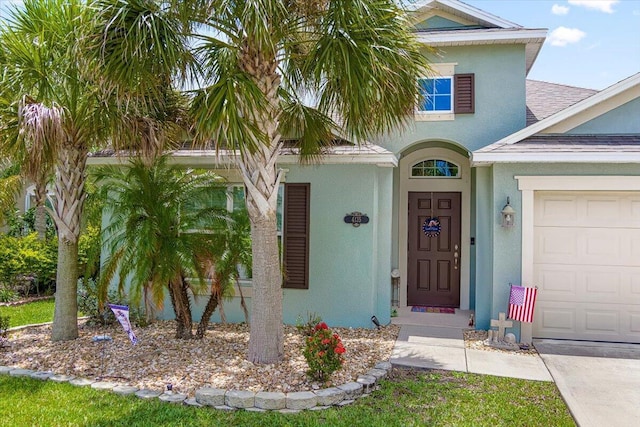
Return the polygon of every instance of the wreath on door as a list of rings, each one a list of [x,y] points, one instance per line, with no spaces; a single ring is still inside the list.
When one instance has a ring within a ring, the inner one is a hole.
[[[427,237],[438,237],[441,231],[441,226],[440,222],[436,216],[432,218],[426,218],[422,225],[422,229],[424,233]]]

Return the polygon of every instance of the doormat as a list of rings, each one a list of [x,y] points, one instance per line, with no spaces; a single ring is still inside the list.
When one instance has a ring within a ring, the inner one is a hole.
[[[447,307],[442,307],[420,306],[412,306],[411,311],[414,312],[438,313],[455,314],[455,308]]]

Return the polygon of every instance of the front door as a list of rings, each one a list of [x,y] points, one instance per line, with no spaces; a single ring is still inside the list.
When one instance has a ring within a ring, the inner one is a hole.
[[[459,307],[460,302],[461,230],[461,192],[408,192],[408,271],[407,284],[408,306],[417,305]]]

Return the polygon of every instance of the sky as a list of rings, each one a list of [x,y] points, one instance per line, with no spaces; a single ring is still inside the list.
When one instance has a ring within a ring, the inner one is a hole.
[[[525,27],[548,29],[547,39],[528,76],[531,79],[601,90],[640,71],[640,0],[465,0],[465,3]],[[19,3],[20,0],[0,0],[0,17],[4,12],[4,7],[11,3]]]
[[[640,0],[465,0],[465,3],[507,20],[528,28],[544,28],[548,30],[547,38],[528,76],[531,79],[601,90],[640,71]]]

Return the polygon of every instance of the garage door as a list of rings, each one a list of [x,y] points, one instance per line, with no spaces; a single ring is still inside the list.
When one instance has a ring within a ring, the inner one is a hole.
[[[609,192],[535,192],[534,227],[534,276],[539,289],[533,328],[533,337],[640,343],[640,192],[613,193]]]

